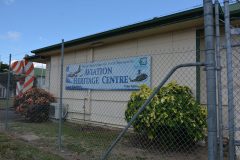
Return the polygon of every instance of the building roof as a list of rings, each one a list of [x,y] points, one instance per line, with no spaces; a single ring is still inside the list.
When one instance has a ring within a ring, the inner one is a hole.
[[[73,46],[87,43],[96,41],[104,38],[108,38],[120,35],[129,33],[143,30],[161,26],[165,26],[171,24],[173,24],[199,18],[203,17],[203,7],[200,7],[196,8],[184,11],[169,15],[161,17],[154,18],[150,20],[145,21],[122,27],[95,34],[64,42],[64,46],[65,48]],[[56,44],[52,45],[46,47],[37,49],[32,51],[31,52],[37,55],[46,52],[59,49],[61,48],[61,43]],[[239,16],[240,14],[240,5],[235,3],[235,4],[230,5],[230,8],[231,16]]]

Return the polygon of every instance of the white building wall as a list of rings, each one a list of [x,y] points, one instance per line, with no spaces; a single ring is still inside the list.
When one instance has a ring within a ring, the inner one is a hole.
[[[135,39],[109,45],[105,45],[100,47],[96,47],[93,49],[79,50],[68,53],[65,53],[64,60],[64,81],[65,79],[65,74],[66,66],[70,64],[78,64],[98,61],[116,58],[145,55],[151,55],[152,59],[152,87],[156,87],[168,72],[175,66],[179,64],[191,62],[196,62],[196,28],[190,28],[190,29],[148,36],[143,38]],[[126,123],[124,119],[124,113],[126,109],[127,102],[129,99],[131,91],[81,91],[65,90],[65,83],[63,92],[64,102],[69,105],[69,109],[68,120],[82,120],[85,112],[85,120],[116,125],[125,125]],[[195,94],[196,90],[196,71],[195,67],[190,69],[181,69],[172,76],[170,80],[177,80],[178,83],[190,86]],[[60,56],[51,56],[51,65],[50,92],[59,97],[60,60]]]
[[[49,61],[46,61],[46,67],[45,82],[45,89],[49,91],[50,89],[50,81],[51,75],[50,77],[51,73],[51,60],[47,60]]]

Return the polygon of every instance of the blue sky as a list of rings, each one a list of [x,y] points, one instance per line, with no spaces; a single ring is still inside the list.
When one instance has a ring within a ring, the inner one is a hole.
[[[196,6],[202,5],[202,0],[180,0],[182,1],[172,0],[163,1],[159,0],[0,0],[0,18],[1,22],[0,29],[0,57],[2,61],[7,62],[9,52],[13,55],[13,59],[22,59],[25,54],[30,54],[30,51],[36,49],[57,43],[59,43],[63,37],[65,41],[100,32],[119,27],[150,19],[154,17],[158,17],[179,11],[192,8]]]

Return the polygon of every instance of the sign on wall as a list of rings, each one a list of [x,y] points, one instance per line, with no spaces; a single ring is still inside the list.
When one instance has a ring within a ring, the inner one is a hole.
[[[143,84],[150,86],[151,80],[151,56],[138,56],[140,57],[135,57],[118,59],[81,64],[75,64],[66,66],[66,90],[84,90],[88,89],[95,90],[134,90],[139,89],[139,86]]]

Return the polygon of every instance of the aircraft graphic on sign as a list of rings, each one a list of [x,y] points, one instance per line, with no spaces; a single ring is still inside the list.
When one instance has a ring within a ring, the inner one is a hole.
[[[130,82],[139,82],[144,80],[147,79],[148,75],[144,73],[141,73],[141,70],[138,70],[138,75],[133,79],[130,78]]]
[[[67,76],[68,77],[77,77],[78,73],[82,72],[81,71],[81,66],[79,65],[78,69],[76,71],[68,73]]]

